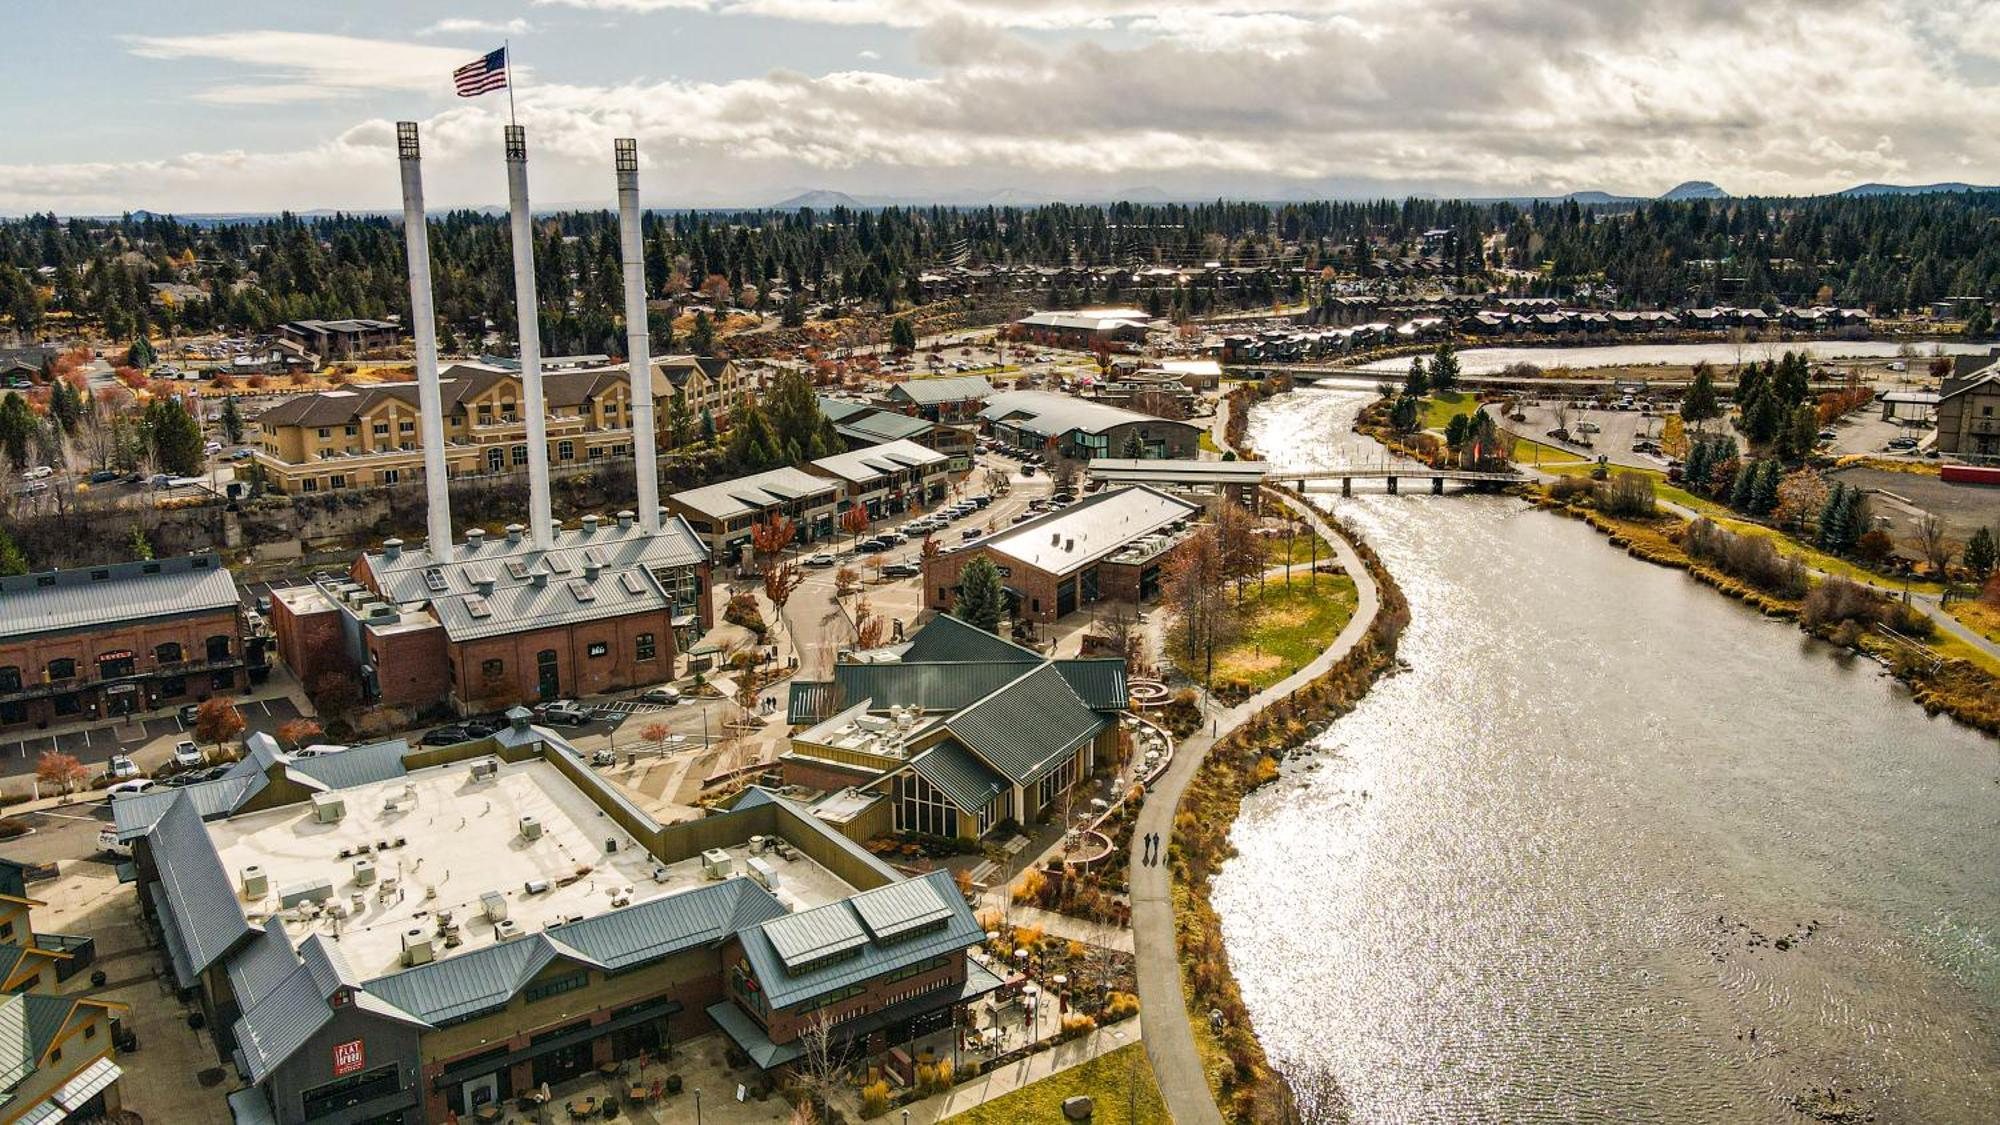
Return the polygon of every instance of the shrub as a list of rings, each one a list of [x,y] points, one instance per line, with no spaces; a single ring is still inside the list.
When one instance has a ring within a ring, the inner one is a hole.
[[[878,1081],[864,1087],[862,1091],[862,1113],[865,1118],[874,1118],[886,1113],[889,1107],[890,1092],[887,1082]]]
[[[1780,554],[1769,539],[1758,536],[1737,535],[1706,519],[1699,519],[1688,525],[1683,535],[1682,545],[1689,555],[1766,592],[1787,598],[1804,596],[1808,583],[1805,568],[1799,563]]]
[[[1550,498],[1563,502],[1567,502],[1581,495],[1590,493],[1593,487],[1592,482],[1585,478],[1576,476],[1561,476],[1550,482],[1547,488]]]
[[[1061,1035],[1066,1038],[1073,1038],[1086,1034],[1097,1027],[1096,1019],[1086,1014],[1072,1013],[1063,1017],[1061,1027]]]
[[[1022,873],[1013,886],[1012,891],[1012,901],[1018,903],[1039,904],[1047,888],[1047,879],[1039,870],[1031,868]]]
[[[1113,991],[1107,997],[1102,1014],[1106,1023],[1128,1018],[1138,1013],[1140,1004],[1137,996],[1130,993]]]
[[[1622,518],[1649,518],[1656,513],[1654,486],[1649,478],[1637,472],[1619,473],[1611,482],[1595,488],[1595,500],[1599,509],[1609,515]]]

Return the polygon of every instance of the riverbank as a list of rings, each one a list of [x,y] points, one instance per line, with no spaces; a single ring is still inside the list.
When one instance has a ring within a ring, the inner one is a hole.
[[[1692,521],[1665,512],[1648,519],[1613,516],[1594,507],[1590,490],[1576,490],[1559,499],[1547,485],[1537,487],[1535,499],[1538,507],[1585,521],[1634,558],[1686,572],[1696,580],[1769,616],[1796,622],[1803,632],[1875,658],[1912,691],[1912,699],[1931,714],[1941,713],[1974,730],[2000,738],[2000,679],[1969,659],[1954,656],[1943,646],[1931,646],[1872,628],[1848,628],[1848,620],[1814,622],[1805,609],[1810,593],[1793,596],[1766,590],[1690,553],[1685,544]],[[1857,585],[1867,596],[1893,604],[1885,595]],[[1812,585],[1845,579],[1829,575],[1814,581]]]
[[[1178,803],[1170,853],[1177,944],[1190,1030],[1203,1049],[1203,1073],[1216,1104],[1231,1121],[1256,1121],[1281,1115],[1293,1100],[1256,1037],[1224,944],[1221,921],[1210,899],[1211,877],[1233,854],[1228,833],[1247,794],[1279,776],[1278,763],[1330,723],[1350,711],[1383,672],[1394,666],[1397,640],[1408,621],[1407,602],[1377,554],[1356,534],[1325,516],[1362,564],[1376,592],[1377,608],[1361,636],[1325,670],[1274,700],[1256,699],[1254,715],[1224,735],[1208,750]],[[1304,498],[1287,492],[1287,501],[1304,507]]]

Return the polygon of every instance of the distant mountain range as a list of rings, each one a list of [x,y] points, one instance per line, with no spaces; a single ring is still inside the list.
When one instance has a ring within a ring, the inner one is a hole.
[[[1937,193],[1951,193],[1997,191],[2000,187],[1988,185],[1974,185],[1961,182],[1951,182],[1922,185],[1902,185],[1875,183],[1871,182],[1846,189],[1838,194],[1844,196],[1910,195]]]

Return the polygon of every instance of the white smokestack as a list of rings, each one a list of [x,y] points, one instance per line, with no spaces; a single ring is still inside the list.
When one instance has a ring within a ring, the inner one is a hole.
[[[614,143],[626,317],[628,326],[628,358],[638,510],[641,528],[648,533],[658,532],[660,525],[657,460],[642,233],[642,211],[639,200],[637,140],[619,137]]]
[[[509,196],[524,412],[530,476],[530,530],[534,546],[545,549],[554,546],[544,396],[541,372],[541,356],[531,219],[528,196],[524,129],[517,125],[507,125],[504,134]]]
[[[404,230],[409,279],[427,499],[428,548],[433,561],[448,561],[452,556],[452,537],[431,271],[421,173],[418,127],[415,122],[398,122],[397,133],[404,206]]]

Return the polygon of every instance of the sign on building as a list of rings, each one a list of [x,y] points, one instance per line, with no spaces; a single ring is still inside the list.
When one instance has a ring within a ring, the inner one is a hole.
[[[359,1072],[365,1068],[364,1044],[362,1040],[354,1040],[334,1045],[333,1051],[333,1071],[336,1078]]]

